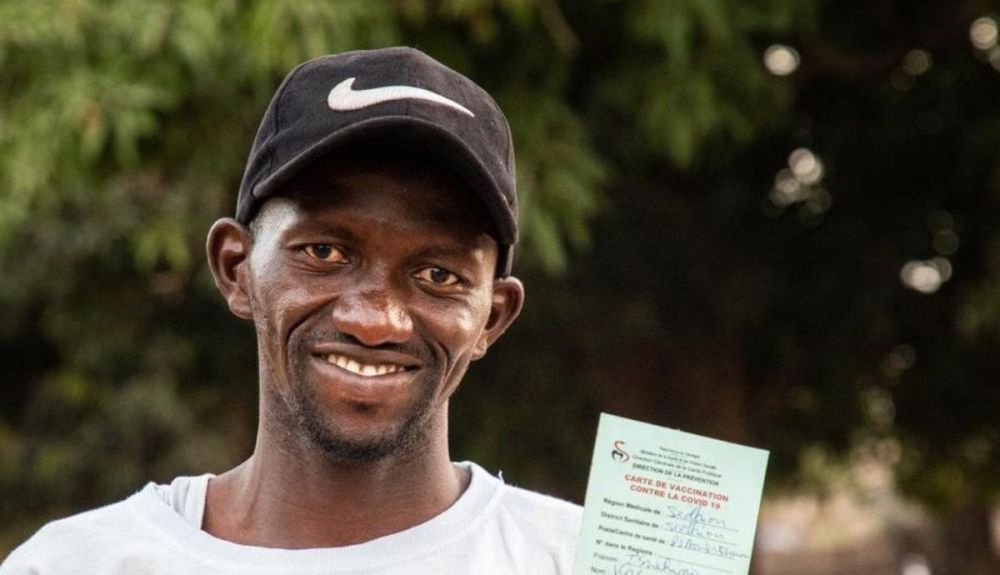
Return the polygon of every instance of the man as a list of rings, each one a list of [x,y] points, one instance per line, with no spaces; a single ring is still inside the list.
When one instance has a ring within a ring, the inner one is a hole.
[[[448,403],[471,361],[479,359],[519,315],[524,289],[510,273],[517,230],[513,151],[507,122],[493,99],[474,83],[414,49],[394,48],[322,57],[292,70],[272,99],[253,144],[237,203],[236,218],[218,220],[209,233],[206,250],[217,285],[235,316],[253,321],[258,338],[260,413],[256,450],[247,461],[220,476],[182,477],[167,485],[151,484],[123,502],[49,524],[7,558],[0,575],[259,573],[472,574],[489,573],[568,574],[580,517],[578,506],[505,485],[473,463],[451,463],[448,445]]]

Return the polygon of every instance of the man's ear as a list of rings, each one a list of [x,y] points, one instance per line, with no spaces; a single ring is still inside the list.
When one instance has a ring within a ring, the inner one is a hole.
[[[252,245],[251,234],[247,228],[232,218],[224,218],[215,222],[208,234],[206,245],[208,261],[217,287],[225,299],[232,313],[243,319],[252,319],[247,262]]]
[[[491,345],[501,336],[520,314],[524,300],[524,289],[521,281],[511,275],[507,277],[494,279],[493,290],[490,314],[483,332],[480,336],[473,351],[473,359],[478,359],[484,356]]]

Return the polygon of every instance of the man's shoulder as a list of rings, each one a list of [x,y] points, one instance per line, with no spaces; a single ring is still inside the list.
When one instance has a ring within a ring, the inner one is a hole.
[[[526,513],[536,516],[544,516],[559,520],[579,522],[582,515],[582,507],[574,503],[546,494],[511,485],[507,485],[500,504],[516,513]]]
[[[511,560],[510,572],[568,574],[571,567],[582,518],[582,507],[555,497],[503,483],[496,493],[491,514],[497,540]]]
[[[540,538],[554,541],[565,540],[575,540],[582,517],[582,508],[578,505],[552,496],[511,485],[506,485],[498,502],[501,513],[517,524],[520,529]]]
[[[131,503],[128,499],[47,523],[30,538],[12,552],[0,568],[0,575],[11,573],[36,572],[25,568],[43,565],[71,564],[82,556],[89,556],[94,549],[107,546],[119,534],[135,530],[128,525],[136,523],[137,519],[130,509]]]

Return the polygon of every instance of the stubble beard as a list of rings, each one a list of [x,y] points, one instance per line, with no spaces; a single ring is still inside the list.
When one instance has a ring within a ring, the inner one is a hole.
[[[291,353],[290,390],[284,400],[292,423],[311,444],[316,447],[331,461],[339,464],[354,465],[370,464],[410,452],[422,444],[427,437],[429,424],[438,408],[434,401],[435,386],[430,384],[442,375],[435,362],[426,362],[419,379],[411,382],[421,390],[400,422],[362,437],[352,433],[337,423],[336,416],[329,413],[321,406],[319,385],[310,378],[307,363],[308,353],[301,349],[296,349]],[[361,415],[375,408],[359,403],[352,407]]]
[[[339,429],[332,417],[324,414],[318,400],[316,387],[298,378],[297,389],[293,392],[296,424],[312,444],[320,449],[329,460],[343,464],[370,464],[407,453],[422,443],[426,436],[428,424],[434,412],[430,388],[424,388],[420,396],[401,423],[392,428],[383,430],[372,436],[363,438],[349,436],[345,430]],[[360,404],[354,407],[360,414],[372,408]]]

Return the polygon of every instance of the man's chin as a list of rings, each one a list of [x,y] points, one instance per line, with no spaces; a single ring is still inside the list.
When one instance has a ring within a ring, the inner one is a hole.
[[[310,442],[322,452],[331,461],[342,464],[368,464],[405,454],[417,446],[425,434],[422,418],[412,418],[400,424],[379,430],[353,430],[337,429],[336,425],[323,421],[312,414],[303,414],[299,422]]]
[[[385,460],[405,450],[396,444],[381,442],[373,442],[367,443],[332,440],[328,438],[314,438],[313,442],[330,461],[340,464],[351,465],[361,465],[370,464]]]
[[[289,405],[302,436],[332,461],[343,464],[367,464],[402,455],[416,449],[427,439],[428,427],[435,411],[431,396],[426,393],[404,402],[370,403],[359,401],[345,401],[341,398],[329,396],[322,381],[307,380],[306,384],[296,390]],[[431,389],[428,385],[416,385],[417,390]]]

